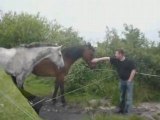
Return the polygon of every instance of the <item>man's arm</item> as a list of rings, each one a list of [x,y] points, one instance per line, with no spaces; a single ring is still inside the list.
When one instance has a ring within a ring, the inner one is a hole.
[[[130,82],[133,80],[136,73],[136,69],[133,69],[131,72],[130,76],[128,80]]]
[[[92,59],[92,62],[95,63],[102,61],[104,61],[108,60],[109,62],[110,58],[111,57],[102,57],[100,58],[96,58]]]

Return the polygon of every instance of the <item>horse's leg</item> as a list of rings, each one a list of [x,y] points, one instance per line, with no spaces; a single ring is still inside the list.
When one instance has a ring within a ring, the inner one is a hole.
[[[11,76],[11,77],[13,81],[16,86],[20,91],[23,95],[24,96],[29,100],[29,101],[34,99],[36,97],[34,95],[24,90],[23,86],[23,84],[21,88],[18,88],[17,86],[17,81],[15,76]]]
[[[23,86],[22,88],[19,88],[19,89],[25,98],[29,101],[31,105],[36,103],[37,102],[41,100],[41,98],[37,97],[29,92],[28,92],[25,90],[24,90]],[[39,114],[40,110],[43,105],[43,103],[41,102],[31,107],[36,111],[37,114]]]
[[[66,101],[64,95],[64,76],[63,79],[60,80],[60,87],[61,97],[61,101],[64,107],[66,105]]]
[[[16,84],[19,90],[20,90],[24,97],[26,97],[28,100],[29,101],[33,100],[36,96],[30,93],[25,90],[24,89],[24,80],[26,77],[26,75],[22,74],[16,77],[16,83],[18,84]]]
[[[24,90],[23,86],[22,88],[19,88],[19,89],[25,98],[26,97],[28,100],[28,101],[32,101],[36,96],[25,90]]]
[[[37,97],[29,92],[25,90],[24,89],[24,85],[23,84],[25,83],[22,83],[21,87],[19,87],[19,89],[25,98],[30,102],[34,104],[35,103],[41,100],[39,97]],[[43,103],[41,102],[31,107],[36,111],[37,114],[39,114],[40,110],[43,105]],[[20,80],[18,81],[24,81],[22,80],[18,79]]]
[[[53,98],[54,99],[52,100],[54,105],[56,102],[56,98],[59,86],[59,82],[57,78],[55,82],[55,87],[53,95],[52,99]]]
[[[28,101],[38,102],[40,100],[40,98],[36,98],[37,97],[32,94],[26,91],[26,90],[24,90],[23,84],[22,87],[20,88],[17,86],[17,78],[15,76],[11,76],[11,77],[15,85],[16,85],[17,88],[19,89],[23,96],[28,99]],[[37,112],[37,114],[39,114],[39,112],[42,106],[42,103],[38,103],[38,104],[36,104],[35,106],[32,106],[33,108]],[[36,98],[36,99],[35,99]],[[33,103],[34,104],[34,103]]]
[[[17,86],[16,77],[11,75],[12,80],[15,85]]]

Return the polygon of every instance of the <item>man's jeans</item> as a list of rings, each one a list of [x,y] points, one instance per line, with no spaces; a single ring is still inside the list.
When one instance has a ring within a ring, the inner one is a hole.
[[[130,113],[132,108],[132,104],[133,94],[133,81],[131,82],[126,81],[122,80],[120,82],[120,108],[123,113]]]

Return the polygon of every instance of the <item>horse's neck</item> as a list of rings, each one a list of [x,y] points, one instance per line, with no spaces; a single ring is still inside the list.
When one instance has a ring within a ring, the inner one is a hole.
[[[83,48],[76,48],[74,49],[75,48],[71,49],[66,52],[61,52],[63,53],[64,61],[65,63],[66,61],[65,66],[66,64],[68,68],[68,70],[73,63],[74,65],[74,61],[75,63],[78,59],[82,58],[83,52]]]
[[[6,67],[7,63],[12,60],[12,58],[16,53],[16,49],[13,48],[11,49],[0,48],[0,67]]]
[[[50,53],[51,55],[51,52],[48,47],[44,47],[40,48],[34,48],[32,49],[34,53],[34,63],[37,63],[46,58],[49,57]]]

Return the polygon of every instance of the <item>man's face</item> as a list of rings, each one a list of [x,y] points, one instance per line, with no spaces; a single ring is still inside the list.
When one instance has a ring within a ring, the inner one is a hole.
[[[116,59],[121,60],[123,57],[123,55],[117,51],[116,50],[115,55]]]

